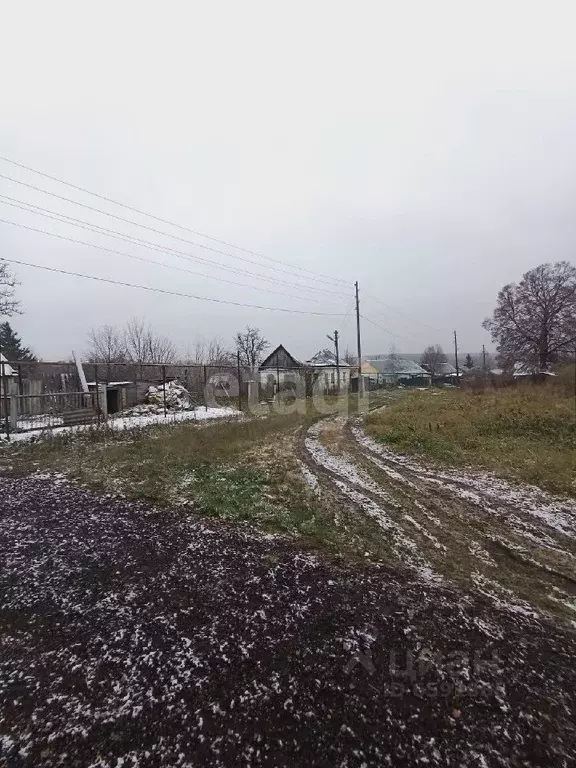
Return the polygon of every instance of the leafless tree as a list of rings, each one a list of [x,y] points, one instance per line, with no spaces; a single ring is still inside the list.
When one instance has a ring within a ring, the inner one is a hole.
[[[231,350],[226,345],[221,337],[215,337],[207,343],[207,360],[209,365],[229,366],[234,364],[234,356]]]
[[[253,327],[247,326],[246,331],[237,333],[235,339],[235,345],[237,350],[240,354],[240,363],[244,365],[252,370],[256,369],[260,362],[264,351],[270,344],[262,335],[259,329]]]
[[[498,344],[498,358],[503,367],[510,367],[515,361],[531,366],[535,370],[546,370],[552,363],[565,359],[573,352],[576,341],[576,268],[564,260],[554,264],[546,263],[526,272],[519,284],[509,284],[503,287],[498,295],[497,304],[492,317],[485,320],[482,326],[491,332],[492,340]]]
[[[220,337],[214,337],[208,340],[201,336],[195,339],[193,350],[188,352],[187,361],[189,365],[231,366],[235,363],[233,354],[226,346],[224,340]]]
[[[426,348],[420,358],[420,364],[429,371],[432,377],[437,376],[441,370],[441,364],[447,362],[446,356],[440,345],[433,346],[431,345]]]
[[[347,347],[343,358],[343,359],[348,365],[353,366],[357,365],[357,357],[352,353],[350,351]]]
[[[10,271],[8,264],[4,261],[0,259],[0,316],[10,316],[20,313],[20,302],[15,297],[15,290],[18,283]]]
[[[110,380],[114,364],[125,363],[127,359],[126,348],[124,334],[121,330],[114,326],[108,325],[104,325],[97,328],[92,328],[89,333],[89,343],[87,354],[90,361],[96,363],[103,363],[106,367],[106,377],[108,381]]]
[[[174,345],[168,337],[157,334],[140,318],[133,318],[127,323],[124,334],[127,358],[132,362],[137,362],[143,364],[151,363],[160,364],[169,364],[174,362],[176,357],[176,350]]]
[[[97,328],[92,328],[89,333],[89,346],[87,352],[90,361],[100,363],[112,364],[113,363],[125,363],[127,358],[125,341],[123,332],[115,326],[105,324]]]

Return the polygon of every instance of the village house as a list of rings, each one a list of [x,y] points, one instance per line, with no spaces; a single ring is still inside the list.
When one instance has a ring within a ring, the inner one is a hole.
[[[304,368],[303,364],[291,355],[281,343],[265,359],[259,366],[259,379],[261,387],[275,391],[279,388],[290,385],[295,388],[299,376],[304,373]]]
[[[320,351],[304,364],[313,371],[313,382],[327,393],[338,391],[338,385],[342,391],[350,387],[350,365],[346,362],[342,360],[337,361],[334,352],[326,349]]]
[[[362,375],[365,381],[368,380],[371,386],[394,385],[402,384],[404,386],[431,386],[431,374],[416,362],[394,355],[375,355],[366,359],[362,366]]]

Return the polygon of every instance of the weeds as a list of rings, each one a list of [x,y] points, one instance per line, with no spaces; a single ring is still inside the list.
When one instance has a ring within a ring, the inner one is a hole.
[[[524,384],[517,387],[483,392],[475,392],[456,390],[412,392],[383,410],[370,414],[367,420],[368,432],[398,450],[426,456],[439,462],[459,466],[477,466],[492,470],[497,474],[530,483],[555,492],[576,496],[576,421],[574,413],[574,394],[568,388],[555,382],[547,385]]]

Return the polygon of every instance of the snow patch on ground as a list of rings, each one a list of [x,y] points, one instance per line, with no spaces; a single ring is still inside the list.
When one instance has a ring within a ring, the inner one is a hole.
[[[239,418],[243,416],[242,412],[232,407],[225,406],[221,407],[198,408],[186,411],[168,411],[167,415],[151,413],[137,416],[125,416],[119,415],[100,425],[80,425],[65,427],[57,427],[48,430],[14,433],[10,434],[10,442],[19,442],[65,434],[73,434],[96,429],[107,429],[122,430],[140,428],[152,425],[168,425],[188,421],[199,422],[216,419],[222,419]]]

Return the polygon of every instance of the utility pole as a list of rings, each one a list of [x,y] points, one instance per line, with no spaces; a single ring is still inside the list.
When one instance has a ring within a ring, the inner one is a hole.
[[[357,337],[358,379],[358,391],[359,395],[363,394],[362,366],[361,357],[361,342],[360,319],[360,311],[359,292],[358,281],[355,281],[355,288],[356,312]]]
[[[327,334],[327,338],[333,342],[335,347],[335,352],[337,375],[337,390],[340,394],[340,374],[339,351],[339,334],[338,330],[334,330],[334,337]]]
[[[458,386],[460,382],[459,368],[458,359],[458,353],[457,334],[455,330],[454,333],[454,340],[455,358],[455,362],[457,381]]]

